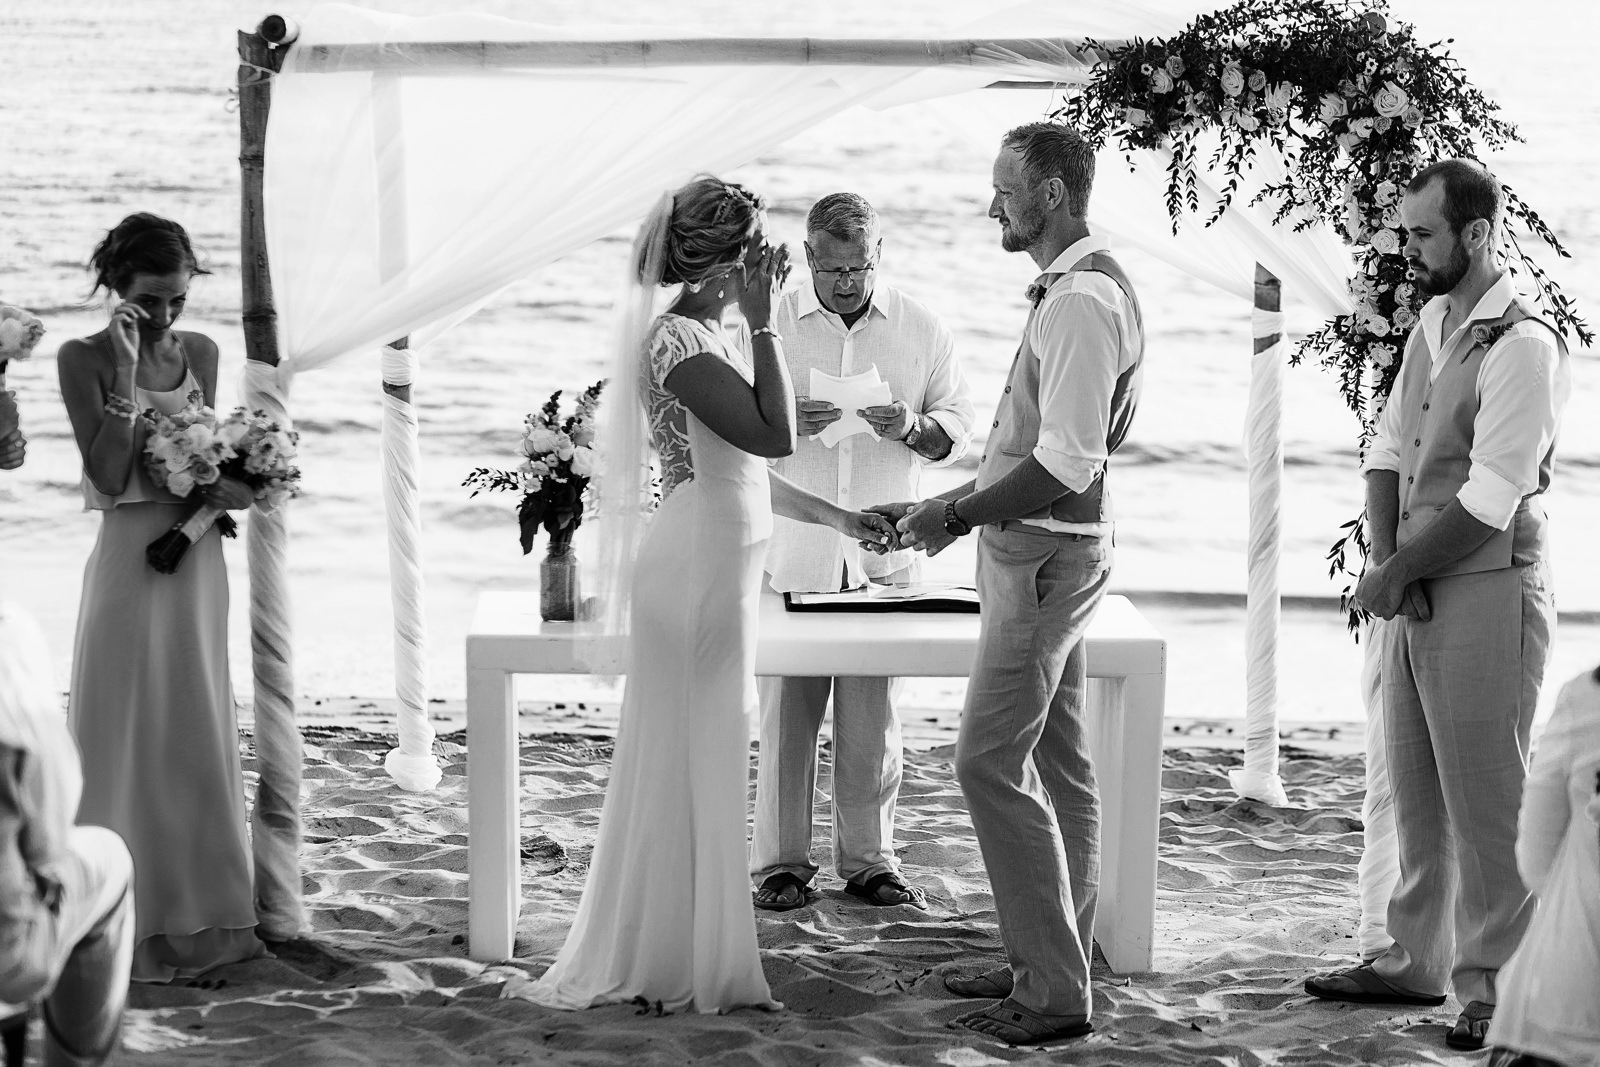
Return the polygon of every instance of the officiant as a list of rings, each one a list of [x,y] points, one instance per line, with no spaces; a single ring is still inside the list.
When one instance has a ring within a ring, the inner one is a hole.
[[[856,193],[840,192],[823,197],[808,212],[805,249],[812,282],[786,294],[772,314],[796,389],[798,445],[793,455],[773,462],[774,472],[847,508],[917,498],[921,468],[951,464],[966,454],[975,414],[949,329],[930,308],[877,279],[882,243],[880,220],[872,205]],[[756,907],[777,912],[802,907],[808,902],[819,867],[810,854],[818,736],[830,694],[834,705],[832,861],[848,892],[878,906],[925,905],[924,890],[907,885],[899,874],[893,846],[894,815],[902,771],[901,729],[893,701],[897,679],[878,677],[786,677],[761,680],[760,756],[752,857]],[[777,592],[822,592],[858,587],[868,582],[906,584],[918,578],[914,552],[868,553],[833,530],[777,517],[767,559],[769,585]],[[847,411],[808,394],[813,373],[860,382],[877,378],[887,385],[888,401]]]

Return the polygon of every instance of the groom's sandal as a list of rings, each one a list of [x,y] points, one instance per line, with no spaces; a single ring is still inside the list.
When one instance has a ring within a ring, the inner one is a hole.
[[[961,1016],[947,1024],[953,1028],[964,1028],[1015,1046],[1034,1045],[1084,1036],[1093,1032],[1093,1025],[1082,1015],[1053,1016],[1037,1013],[1008,998],[986,1009]]]
[[[1398,1004],[1428,1006],[1437,1006],[1444,1003],[1445,996],[1420,994],[1392,986],[1374,971],[1369,963],[1344,970],[1308,978],[1304,984],[1305,992],[1321,999],[1368,1004]]]
[[[754,906],[762,910],[779,911],[794,910],[808,905],[814,892],[807,882],[788,872],[780,872],[765,879],[753,895]]]
[[[1460,1050],[1475,1050],[1483,1048],[1494,1010],[1494,1005],[1479,1001],[1471,1001],[1460,1014],[1455,1024],[1447,1034],[1445,1040],[1449,1047]]]
[[[866,900],[876,906],[885,907],[908,905],[924,910],[928,907],[925,890],[909,885],[895,871],[885,871],[873,876],[864,883],[847,880],[845,887],[846,893]]]
[[[946,975],[942,981],[946,989],[959,997],[977,999],[1002,999],[1010,996],[1014,987],[1013,975],[1010,967],[1002,967],[974,976],[954,974]]]

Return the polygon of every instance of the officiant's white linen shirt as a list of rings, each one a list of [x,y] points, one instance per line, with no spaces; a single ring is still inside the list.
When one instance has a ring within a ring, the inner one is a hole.
[[[888,285],[876,284],[869,309],[847,330],[839,316],[823,307],[810,281],[782,297],[772,317],[798,395],[806,395],[812,369],[843,378],[876,367],[894,399],[938,423],[953,443],[950,453],[938,461],[927,460],[900,441],[879,439],[875,434],[855,434],[830,449],[814,438],[801,438],[793,455],[772,462],[772,470],[806,489],[852,510],[876,504],[918,500],[921,467],[944,467],[963,457],[970,444],[975,413],[966,379],[956,358],[952,333],[929,308]],[[766,566],[777,592],[838,590],[848,563],[870,578],[884,578],[907,568],[913,581],[921,567],[916,553],[908,550],[875,555],[828,528],[776,516]]]
[[[1540,463],[1552,444],[1571,389],[1568,357],[1558,349],[1547,328],[1526,320],[1486,354],[1478,367],[1479,410],[1475,418],[1468,479],[1456,496],[1468,514],[1496,530],[1506,529],[1522,498],[1538,488]],[[1508,271],[1487,291],[1460,326],[1447,338],[1442,337],[1443,321],[1449,309],[1448,296],[1435,296],[1421,309],[1417,330],[1430,358],[1430,381],[1436,378],[1445,361],[1466,351],[1473,343],[1470,326],[1477,321],[1500,319],[1507,312],[1516,293]],[[1377,422],[1371,444],[1360,470],[1400,470],[1400,422],[1404,373],[1395,382]]]

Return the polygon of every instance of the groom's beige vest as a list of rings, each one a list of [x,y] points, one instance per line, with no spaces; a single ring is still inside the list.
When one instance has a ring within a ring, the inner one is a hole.
[[[1144,343],[1141,310],[1132,286],[1119,264],[1106,252],[1094,252],[1077,262],[1066,274],[1046,274],[1046,291],[1080,271],[1095,271],[1109,276],[1127,297],[1133,313],[1135,357],[1131,366],[1118,377],[1113,390],[1107,436],[1108,463],[1082,492],[1068,492],[1040,511],[1022,517],[1022,521],[1046,519],[1083,524],[1112,520],[1111,496],[1105,480],[1110,455],[1118,449],[1126,437],[1137,404]],[[1031,310],[978,472],[977,490],[995,483],[1032,453],[1038,441],[1040,425],[1040,362],[1029,341],[1030,328],[1044,299],[1042,295]]]
[[[1399,518],[1396,544],[1401,548],[1430,523],[1455,498],[1469,477],[1475,420],[1479,409],[1478,376],[1491,347],[1473,341],[1463,354],[1450,356],[1430,382],[1430,355],[1417,328],[1409,337],[1402,366],[1404,406],[1399,423]],[[1554,442],[1539,463],[1537,488],[1522,499],[1510,523],[1468,555],[1424,577],[1433,578],[1527,565],[1541,558],[1546,550],[1546,515],[1539,497],[1548,487],[1553,469]],[[1490,326],[1531,321],[1550,328],[1531,306],[1517,296],[1503,317],[1485,323]],[[1561,354],[1566,345],[1557,331],[1549,329]],[[1494,344],[1502,344],[1517,331],[1507,331]]]

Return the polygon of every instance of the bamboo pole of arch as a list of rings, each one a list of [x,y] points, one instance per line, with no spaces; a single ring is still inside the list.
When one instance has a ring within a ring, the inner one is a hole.
[[[293,665],[287,572],[288,504],[269,514],[253,507],[246,541],[249,564],[255,728],[260,773],[252,820],[256,912],[260,935],[269,940],[289,940],[306,929],[298,860],[301,841],[300,797],[302,748],[295,718]],[[266,250],[262,191],[266,131],[271,99],[271,76],[281,67],[281,46],[293,40],[298,30],[286,20],[271,15],[254,34],[239,32],[238,100],[240,121],[242,322],[246,349],[246,403],[290,425],[287,408],[288,380],[280,373],[273,291]]]

